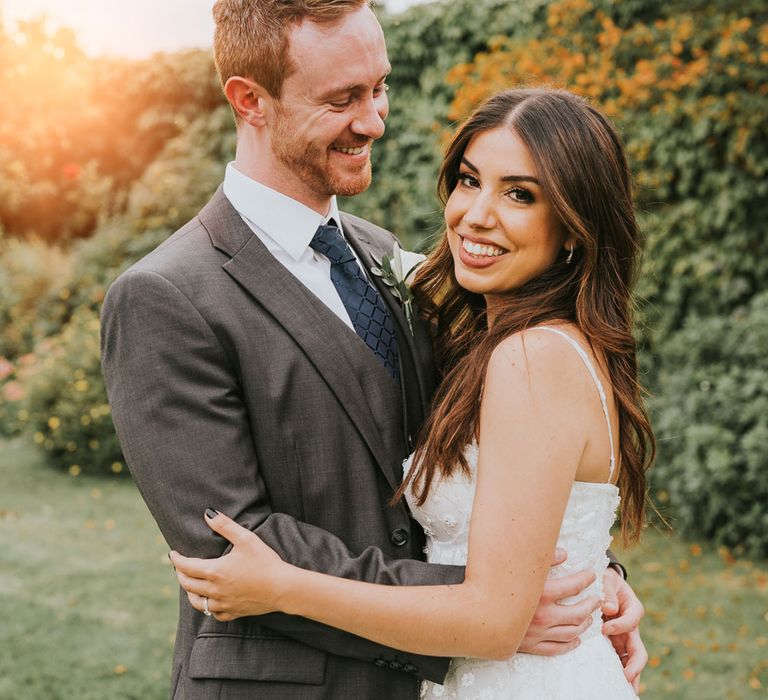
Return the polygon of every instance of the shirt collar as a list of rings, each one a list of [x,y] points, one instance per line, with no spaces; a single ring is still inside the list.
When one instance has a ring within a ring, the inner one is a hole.
[[[318,227],[332,218],[341,229],[336,196],[332,197],[328,213],[325,217],[294,199],[260,183],[237,170],[233,163],[229,163],[226,168],[223,190],[225,195],[237,212],[287,252],[297,262],[306,251]]]

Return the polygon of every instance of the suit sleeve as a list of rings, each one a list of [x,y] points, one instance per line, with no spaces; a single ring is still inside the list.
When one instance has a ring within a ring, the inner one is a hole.
[[[237,378],[237,358],[227,355],[226,345],[186,296],[163,276],[155,272],[132,270],[121,276],[109,290],[102,312],[102,366],[115,427],[134,480],[169,545],[187,556],[210,558],[224,554],[228,543],[209,529],[202,518],[206,506],[234,515],[241,524],[253,530],[284,559],[300,567],[347,578],[392,585],[422,585],[456,583],[463,580],[464,568],[433,565],[413,560],[392,560],[374,546],[354,555],[337,536],[284,514],[271,512]],[[310,620],[276,613],[260,617],[259,623],[326,652],[379,664],[391,660],[423,677],[442,683],[448,660],[435,657],[407,655]]]

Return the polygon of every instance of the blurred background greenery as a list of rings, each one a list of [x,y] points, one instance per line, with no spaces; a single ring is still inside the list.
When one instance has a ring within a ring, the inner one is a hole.
[[[649,534],[642,549],[625,555],[653,620],[646,627],[653,659],[646,680],[651,697],[716,699],[762,697],[768,684],[768,260],[768,11],[763,0],[704,2],[697,0],[447,0],[381,16],[393,66],[387,134],[374,148],[374,186],[343,206],[394,231],[411,247],[426,248],[440,227],[441,214],[434,190],[441,149],[456,123],[487,95],[508,85],[546,83],[565,87],[593,99],[618,124],[630,153],[646,250],[637,299],[641,366],[661,450],[651,478],[652,498],[678,535]],[[195,215],[219,183],[236,144],[233,123],[217,83],[208,51],[187,51],[139,60],[88,57],[70,32],[30,20],[12,31],[0,25],[0,205],[0,562],[0,595],[15,612],[0,625],[0,698],[147,698],[165,695],[176,590],[161,560],[165,548],[130,482],[114,432],[99,370],[98,310],[114,277]],[[45,631],[52,617],[58,633]]]

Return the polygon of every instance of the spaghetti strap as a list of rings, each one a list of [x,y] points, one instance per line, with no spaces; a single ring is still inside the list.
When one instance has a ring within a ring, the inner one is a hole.
[[[608,410],[606,395],[602,384],[587,353],[575,339],[565,332],[555,328],[547,326],[536,326],[527,330],[542,330],[557,334],[562,337],[574,348],[589,372],[598,390],[608,429],[608,433],[610,446],[610,467],[608,481],[610,484],[615,468],[615,457],[612,427]]]

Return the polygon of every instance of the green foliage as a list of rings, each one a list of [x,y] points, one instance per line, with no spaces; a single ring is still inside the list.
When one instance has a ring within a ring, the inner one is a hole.
[[[73,259],[59,248],[36,241],[24,242],[0,236],[0,330],[0,358],[13,359],[31,351],[37,341],[57,330],[61,324],[60,310],[56,304],[46,309],[45,300],[56,297],[69,281],[73,273]]]
[[[102,472],[121,473],[123,469],[121,450],[115,434],[101,376],[99,345],[99,320],[95,311],[85,308],[77,311],[61,333],[38,344],[34,361],[24,369],[24,394],[16,417],[25,425],[25,429],[48,454],[50,462],[60,468],[67,468],[72,474]]]
[[[76,270],[66,287],[71,312],[82,306],[98,309],[109,285],[123,270],[148,253],[177,229],[193,218],[222,180],[223,164],[234,157],[235,137],[232,118],[228,107],[220,106],[210,112],[204,112],[181,133],[168,141],[159,156],[132,185],[127,194],[124,212],[101,221],[93,237],[76,243],[71,250],[72,259],[77,260]]]
[[[657,395],[653,402],[654,420],[659,439],[659,459],[652,476],[658,499],[674,503],[673,522],[687,533],[702,534],[730,547],[739,547],[755,556],[768,556],[768,352],[768,293],[764,292],[754,297],[746,308],[741,308],[727,316],[689,317],[683,328],[668,339],[664,348],[664,362],[659,373]]]
[[[393,69],[386,136],[373,147],[374,183],[367,193],[345,202],[344,207],[395,231],[409,247],[424,247],[443,222],[435,187],[442,147],[454,123],[489,93],[521,82],[561,84],[600,103],[622,130],[636,178],[640,217],[647,244],[639,291],[643,378],[654,394],[653,416],[660,439],[660,454],[652,484],[681,528],[765,554],[766,509],[765,440],[766,367],[753,338],[765,338],[762,288],[768,276],[768,134],[763,125],[768,109],[768,13],[760,1],[706,3],[699,0],[558,0],[458,0],[417,6],[400,15],[381,15]],[[235,132],[206,52],[194,52],[136,62],[91,60],[82,54],[66,31],[50,37],[38,23],[25,24],[26,45],[0,32],[0,58],[9,68],[0,78],[0,89],[19,98],[0,110],[0,250],[0,432],[33,434],[57,467],[108,472],[120,458],[107,415],[94,427],[80,421],[107,404],[98,371],[96,315],[111,280],[198,212],[222,178],[224,163],[233,157]],[[30,231],[68,244],[62,249],[12,239]],[[35,101],[43,86],[54,86],[50,114],[41,116]],[[26,60],[26,75],[16,69]]]
[[[75,477],[48,469],[38,452],[20,440],[0,443],[0,581],[0,606],[11,612],[0,628],[0,699],[14,700],[167,700],[169,693],[173,636],[178,608],[178,588],[167,555],[168,548],[134,486],[128,479],[109,480],[84,474]]]

